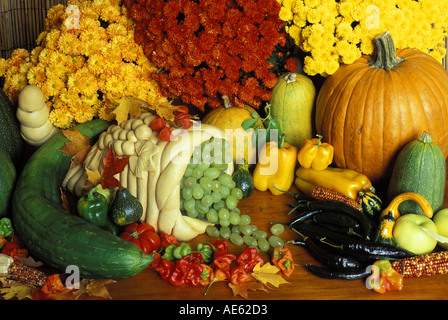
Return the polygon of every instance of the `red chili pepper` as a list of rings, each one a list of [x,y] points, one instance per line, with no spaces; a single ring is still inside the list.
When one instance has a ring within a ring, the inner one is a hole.
[[[161,247],[164,249],[170,245],[173,244],[176,246],[179,246],[180,244],[174,235],[170,235],[167,233],[162,233],[160,234],[161,242]]]
[[[172,137],[172,132],[170,128],[166,127],[165,127],[160,130],[158,138],[161,141],[171,141]]]
[[[42,292],[47,295],[52,294],[56,294],[56,293],[64,291],[66,288],[63,284],[62,282],[59,274],[54,274],[47,277],[47,281],[41,289]]]
[[[239,266],[232,267],[230,270],[230,279],[229,277],[230,282],[234,285],[238,285],[242,283],[246,282],[252,278],[250,274],[251,273],[246,272],[243,266],[239,264]]]
[[[168,281],[175,267],[175,263],[164,258],[162,258],[159,264],[155,269],[159,274],[164,281]]]
[[[25,248],[21,248],[23,249],[14,249],[8,254],[15,260],[13,261],[18,261],[20,257],[21,258],[25,258],[28,257],[28,250]]]
[[[184,129],[187,129],[191,127],[190,117],[188,113],[178,113],[175,118],[174,123],[175,125]]]
[[[148,267],[148,268],[153,269],[154,269],[159,266],[159,265],[162,259],[161,256],[162,255],[158,252],[154,252],[153,254],[154,258],[152,262]]]
[[[158,131],[162,130],[165,126],[166,128],[166,123],[164,119],[160,117],[158,117],[151,121],[151,122],[149,126],[152,130],[160,132]]]
[[[176,264],[174,269],[168,280],[172,285],[176,286],[180,286],[186,284],[192,286],[197,286],[201,280],[202,268],[200,264],[190,262],[183,258],[176,261]]]
[[[263,266],[264,262],[264,260],[260,257],[256,248],[249,247],[249,248],[244,249],[237,259],[238,266],[242,266],[245,272],[251,272],[256,265],[259,264],[261,265],[259,266]]]
[[[208,285],[212,282],[213,282],[215,277],[213,268],[206,264],[201,264],[201,266],[203,270],[200,277],[200,284],[204,286]]]
[[[180,105],[176,107],[179,109],[174,112],[174,113],[176,116],[180,114],[186,113],[187,115],[189,112],[189,108],[184,105]]]
[[[279,268],[285,276],[289,277],[293,272],[295,268],[295,264],[292,255],[291,251],[287,248],[283,248],[275,247],[271,261],[273,262],[273,264]]]
[[[228,252],[228,244],[226,240],[214,240],[210,242],[216,250],[214,254],[214,257],[216,257],[222,254],[227,254]]]
[[[216,275],[220,274],[224,275],[220,278],[227,278],[227,280],[230,276],[230,266],[232,262],[236,259],[236,255],[226,253],[222,253],[216,257],[216,253],[212,265],[213,269],[214,267],[215,273]]]
[[[3,246],[1,253],[6,255],[10,255],[10,253],[14,250],[20,249],[20,247],[18,243],[14,242],[9,242]]]
[[[198,252],[194,252],[194,253],[189,254],[181,258],[189,262],[199,264],[204,264],[204,262],[202,254]]]

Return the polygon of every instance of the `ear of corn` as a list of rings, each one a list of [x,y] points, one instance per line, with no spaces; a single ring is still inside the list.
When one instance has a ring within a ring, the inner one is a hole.
[[[311,196],[313,198],[319,200],[334,200],[343,202],[353,207],[358,210],[361,210],[361,205],[355,200],[350,198],[343,194],[339,192],[326,187],[320,186],[315,186],[312,191]]]
[[[396,261],[391,262],[392,268],[398,272],[403,274],[403,278],[421,277],[448,273],[448,251],[442,251],[424,255],[407,258]]]
[[[8,269],[8,278],[19,281],[23,283],[32,285],[37,287],[41,287],[46,283],[47,277],[45,273],[35,268],[27,266],[19,262],[12,262]]]

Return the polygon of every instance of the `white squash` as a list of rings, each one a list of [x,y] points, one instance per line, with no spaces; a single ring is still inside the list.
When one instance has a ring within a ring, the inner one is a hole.
[[[21,134],[24,140],[31,145],[36,146],[40,146],[60,131],[60,130],[49,121],[49,110],[46,104],[44,95],[41,89],[35,85],[28,85],[22,89],[19,95],[18,104],[16,115],[20,123]]]
[[[103,169],[103,160],[112,146],[117,157],[123,157],[130,156],[128,166],[120,173],[115,176],[130,193],[138,198],[144,209],[144,213],[141,220],[150,223],[157,231],[172,234],[180,241],[187,241],[204,232],[206,228],[210,223],[182,215],[180,208],[180,183],[196,146],[212,138],[226,138],[224,130],[207,124],[193,125],[189,130],[173,129],[174,140],[169,142],[159,141],[157,132],[151,130],[148,126],[155,117],[152,113],[143,113],[139,118],[126,121],[119,125],[111,125],[106,132],[102,133],[84,161],[84,165],[72,168],[68,171],[62,187],[80,197],[84,193],[84,187],[90,184],[87,180],[86,169],[94,171]],[[228,164],[228,173],[233,173],[234,168],[231,160]]]

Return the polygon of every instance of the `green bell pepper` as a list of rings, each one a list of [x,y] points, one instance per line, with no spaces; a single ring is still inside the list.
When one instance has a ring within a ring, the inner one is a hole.
[[[12,225],[12,223],[10,219],[6,217],[5,217],[0,220],[0,235],[5,237],[6,238],[10,236],[13,232],[14,231]]]
[[[108,199],[102,194],[98,192],[96,188],[92,188],[89,192],[85,194],[78,200],[77,205],[78,214],[84,219],[101,228],[110,232],[115,235],[119,235],[118,234],[119,227],[113,223],[109,217],[108,212],[109,208],[108,203]]]

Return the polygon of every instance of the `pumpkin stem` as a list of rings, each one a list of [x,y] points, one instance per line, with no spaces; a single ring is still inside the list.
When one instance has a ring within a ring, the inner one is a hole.
[[[230,100],[228,96],[225,95],[221,98],[223,98],[224,104],[224,108],[227,109],[231,108],[232,106],[230,102]]]
[[[422,135],[419,137],[419,141],[423,143],[430,143],[432,142],[432,138],[430,134],[425,131],[424,131]]]
[[[290,72],[285,75],[284,74],[284,79],[286,82],[288,84],[296,81],[297,74],[293,72]]]
[[[397,56],[394,43],[391,34],[387,31],[382,34],[375,37],[376,53],[376,57],[369,60],[369,65],[374,68],[380,68],[385,70],[389,70],[394,68],[403,62],[406,58],[399,57]]]

